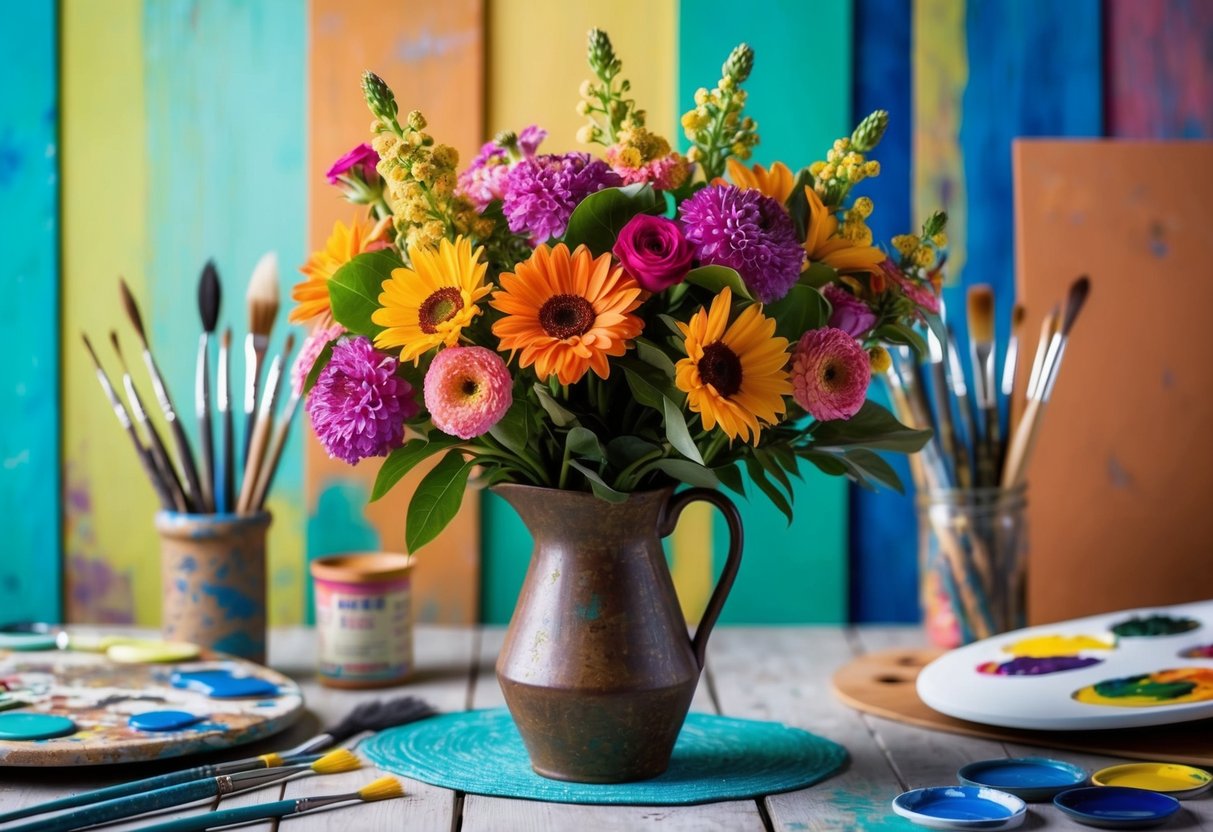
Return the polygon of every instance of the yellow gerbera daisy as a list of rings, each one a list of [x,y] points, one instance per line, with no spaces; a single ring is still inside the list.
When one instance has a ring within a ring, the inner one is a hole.
[[[811,262],[824,262],[839,272],[876,271],[887,255],[879,249],[869,245],[857,245],[851,240],[837,235],[839,223],[836,216],[830,212],[812,186],[805,186],[805,192],[809,205],[810,213],[804,246]]]
[[[749,305],[730,326],[728,321],[732,297],[727,286],[713,301],[709,310],[701,308],[687,324],[677,323],[684,336],[687,358],[677,361],[675,381],[678,388],[687,393],[690,410],[700,414],[705,429],[711,430],[718,424],[730,439],[738,438],[757,444],[762,424],[775,424],[786,411],[784,396],[792,395],[793,389],[786,371],[788,340],[774,335],[776,322],[763,315],[759,305]]]
[[[339,220],[335,222],[333,229],[323,249],[314,252],[299,270],[307,278],[292,288],[292,298],[298,305],[290,312],[289,319],[292,323],[300,323],[319,318],[327,318],[331,313],[328,283],[338,269],[360,254],[382,248],[387,244],[383,235],[390,225],[390,218],[377,224],[366,218],[355,216],[348,227]]]
[[[756,163],[750,169],[734,158],[728,158],[727,163],[728,176],[732,184],[742,189],[756,189],[765,195],[774,199],[781,204],[785,204],[794,186],[795,177],[790,169],[782,162],[775,162],[769,170]],[[711,184],[729,184],[724,179],[718,178]]]
[[[491,291],[491,286],[483,284],[488,264],[481,260],[483,246],[473,250],[470,239],[460,236],[453,242],[442,238],[437,248],[410,245],[408,253],[411,266],[394,269],[391,277],[383,282],[378,301],[381,307],[372,314],[372,321],[386,328],[375,337],[375,346],[381,348],[400,347],[400,360],[418,363],[421,355],[439,345],[456,346],[462,331],[482,311],[476,303]]]
[[[641,288],[607,253],[595,258],[584,245],[571,252],[565,244],[551,248],[541,244],[527,261],[518,264],[513,272],[500,275],[501,290],[495,293],[490,305],[506,315],[493,325],[493,333],[499,337],[501,350],[521,351],[520,364],[524,368],[534,364],[537,376],[544,381],[554,373],[562,385],[578,382],[590,368],[603,380],[609,376],[608,356],[623,356],[630,341],[640,334],[644,323],[631,312],[640,305]]]

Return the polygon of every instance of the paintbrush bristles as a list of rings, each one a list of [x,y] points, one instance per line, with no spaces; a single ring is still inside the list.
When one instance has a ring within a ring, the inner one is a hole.
[[[385,776],[375,780],[358,790],[358,796],[365,801],[374,801],[401,797],[405,794],[401,783],[393,777]]]
[[[123,355],[121,349],[118,335],[116,330],[111,330],[109,334],[110,340],[119,362],[124,373],[129,375],[129,371]]]
[[[278,270],[276,253],[270,251],[260,259],[255,267],[249,284],[246,298],[248,303],[250,333],[257,336],[267,336],[271,331],[279,309],[279,297]]]
[[[101,365],[98,357],[92,345],[90,340],[86,334],[82,332],[81,335],[83,342],[95,366],[100,369]]]
[[[361,765],[360,759],[347,749],[342,748],[331,752],[322,757],[311,764],[311,769],[318,774],[331,774],[351,771],[359,769]]]
[[[147,339],[140,311],[131,291],[123,278],[119,278],[121,298],[125,313],[131,322],[141,341],[146,347]]]
[[[221,286],[216,268],[213,261],[208,260],[202,272],[199,283],[198,294],[199,312],[204,332],[213,333],[217,325],[219,315],[221,299]]]
[[[1011,319],[1011,323],[1012,333],[1016,335],[1021,328],[1026,317],[1026,307],[1020,303],[1016,303],[1013,309]]]
[[[1062,335],[1067,337],[1088,297],[1090,288],[1090,282],[1088,277],[1082,276],[1075,281],[1071,286],[1068,294],[1064,318],[1061,328]]]
[[[988,285],[975,285],[969,289],[967,296],[967,303],[968,321],[971,341],[989,342],[994,340],[994,296],[992,287]]]

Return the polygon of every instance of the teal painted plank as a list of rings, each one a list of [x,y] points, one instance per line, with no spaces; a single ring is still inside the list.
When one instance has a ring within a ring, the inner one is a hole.
[[[0,305],[0,328],[9,347],[0,392],[4,428],[0,433],[0,516],[5,517],[4,556],[0,562],[0,622],[27,619],[57,622],[61,618],[58,303],[59,291],[57,23],[55,3],[48,2],[8,3],[0,33],[0,90],[0,221],[5,241],[6,270],[4,303]]]
[[[236,0],[147,0],[143,6],[147,114],[150,321],[156,353],[195,440],[192,387],[200,324],[195,300],[198,275],[207,257],[214,257],[223,282],[222,326],[231,325],[234,334],[232,378],[236,403],[241,402],[244,376],[243,339],[249,323],[244,295],[253,267],[264,252],[277,251],[282,307],[274,330],[269,357],[279,352],[285,333],[291,286],[307,253],[306,122],[307,8],[304,0],[247,3]],[[301,425],[296,425],[283,457],[269,505],[276,518],[270,540],[270,586],[284,617],[297,614],[304,598]],[[243,418],[236,418],[237,432],[242,432]]]
[[[744,40],[756,53],[753,73],[748,83],[747,112],[757,120],[761,139],[753,160],[765,164],[781,159],[795,170],[823,157],[835,138],[850,134],[852,21],[850,0],[831,0],[809,3],[799,0],[775,0],[748,14],[728,0],[699,0],[682,4],[679,25],[678,88],[680,109],[690,109],[697,87],[711,87],[719,80],[720,66],[732,48]],[[847,618],[847,482],[818,474],[814,469],[795,488],[795,521],[790,525],[752,485],[750,502],[740,502],[747,538],[744,560],[736,583],[721,620],[732,623],[841,622]],[[714,560],[718,569],[726,552],[727,533],[722,519],[714,525]]]
[[[505,624],[509,622],[529,564],[533,540],[525,525],[507,501],[485,490],[481,497],[481,527],[482,553],[480,605],[481,621],[490,624]]]

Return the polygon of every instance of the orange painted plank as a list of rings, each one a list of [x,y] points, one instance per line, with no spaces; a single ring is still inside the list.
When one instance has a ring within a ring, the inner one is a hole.
[[[353,210],[325,180],[323,174],[333,160],[358,143],[369,139],[367,128],[371,119],[360,94],[360,74],[369,68],[394,87],[402,112],[417,108],[425,113],[433,135],[458,149],[463,162],[471,161],[484,133],[484,0],[448,0],[440,4],[385,4],[368,0],[311,0],[311,62],[309,72],[309,239],[313,248],[322,246],[337,218],[349,222]],[[402,551],[407,500],[430,466],[420,466],[381,501],[362,509],[378,469],[377,461],[369,460],[354,468],[329,458],[307,428],[304,493],[309,513],[308,558],[377,543],[383,550]],[[418,620],[466,624],[477,619],[480,564],[479,494],[469,489],[460,514],[442,535],[420,552],[414,576],[415,606]]]

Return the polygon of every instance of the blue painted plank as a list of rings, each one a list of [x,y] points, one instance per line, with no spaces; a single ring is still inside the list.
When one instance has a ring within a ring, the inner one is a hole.
[[[913,231],[911,162],[913,126],[913,105],[911,93],[911,6],[904,0],[856,0],[854,8],[854,58],[853,118],[857,121],[878,108],[890,112],[889,128],[874,155],[881,163],[880,175],[861,184],[862,193],[873,198],[876,208],[869,222],[876,241],[887,246],[894,235]],[[886,455],[907,488],[904,495],[888,490],[873,492],[852,486],[850,498],[850,619],[857,622],[913,622],[919,619],[916,523],[913,486],[905,455]],[[875,382],[869,395],[889,407],[882,382]]]
[[[4,555],[0,562],[0,621],[30,619],[57,621],[61,618],[59,410],[58,109],[57,13],[53,2],[8,3],[0,33],[0,90],[0,218],[6,257],[5,300],[0,306],[0,328],[9,347],[0,392],[4,428],[0,433],[0,517],[5,518]]]

